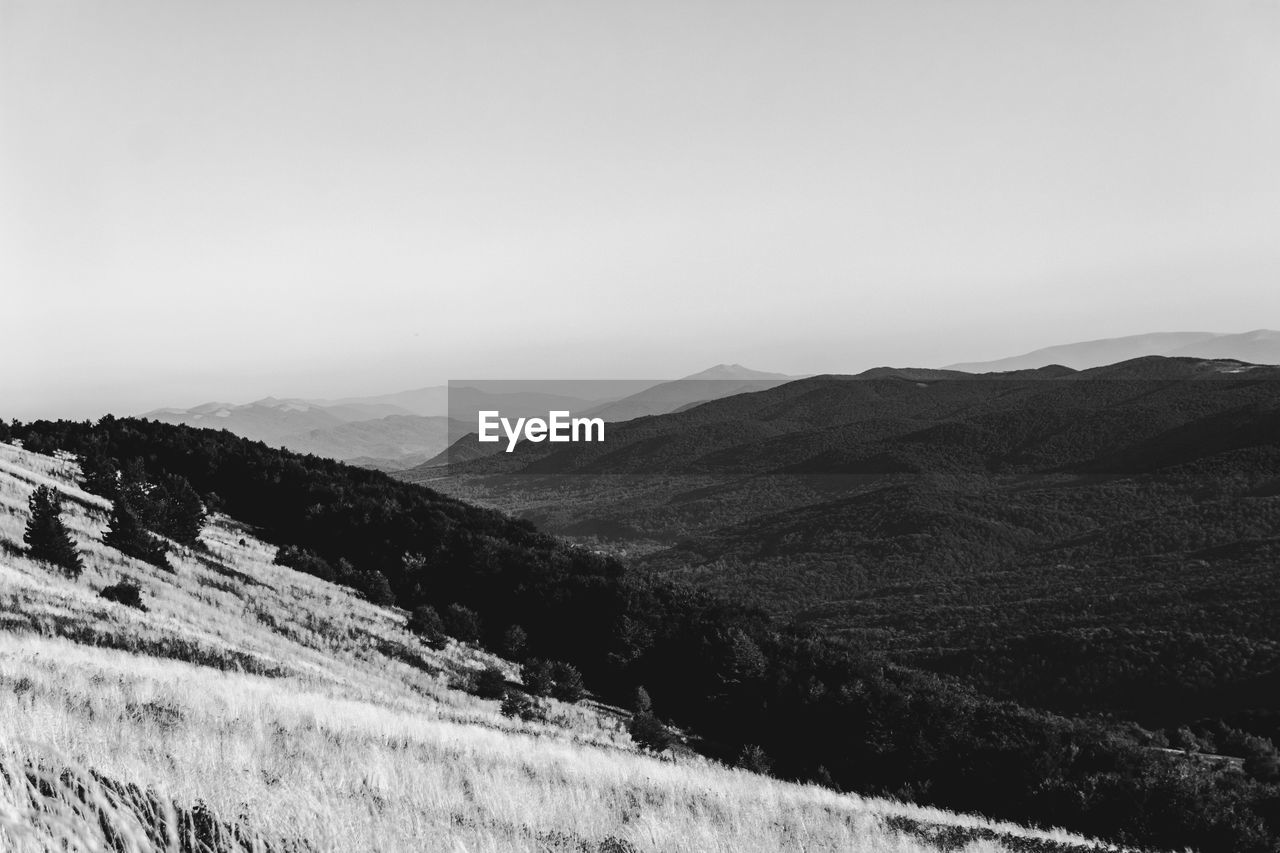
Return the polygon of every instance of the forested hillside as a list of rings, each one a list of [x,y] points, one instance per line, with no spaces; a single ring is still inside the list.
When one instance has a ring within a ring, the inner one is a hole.
[[[191,543],[169,539],[163,565],[132,557],[107,542],[119,517],[115,503],[80,489],[76,462],[0,444],[0,849],[8,853],[328,853],[466,850],[483,853],[717,853],[786,848],[877,853],[934,853],[943,842],[974,840],[983,852],[1104,853],[1085,839],[780,781],[691,755],[645,713],[601,705],[556,684],[548,697],[536,662],[500,658],[468,641],[425,632],[423,616],[373,604],[339,586],[277,564],[277,549],[225,514],[202,515]]]
[[[598,549],[627,554],[636,565],[805,624],[899,663],[957,677],[987,695],[1065,714],[1098,713],[1138,722],[1207,751],[1243,755],[1248,736],[1279,739],[1280,573],[1280,368],[1193,359],[1145,358],[1082,372],[1059,367],[978,377],[950,371],[881,369],[856,377],[818,377],[614,427],[604,445],[522,445],[515,452],[431,472],[433,486],[516,514]]]
[[[1166,752],[1161,735],[1130,725],[1056,715],[985,697],[953,680],[881,658],[861,643],[793,628],[764,613],[551,538],[530,525],[373,472],[276,450],[223,433],[108,417],[97,423],[43,422],[5,426],[5,436],[38,451],[64,450],[81,456],[88,486],[107,492],[131,480],[145,494],[169,477],[185,480],[203,500],[250,524],[297,568],[354,586],[369,600],[460,616],[478,641],[498,650],[518,636],[523,656],[568,662],[600,696],[626,702],[643,685],[657,714],[690,729],[700,750],[777,774],[865,793],[884,793],[1033,824],[1058,825],[1116,840],[1168,848],[1194,846],[1207,850],[1274,850],[1278,825],[1274,753],[1262,748],[1244,767]]]

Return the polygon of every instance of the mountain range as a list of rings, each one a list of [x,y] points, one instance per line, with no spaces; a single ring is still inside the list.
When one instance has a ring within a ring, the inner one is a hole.
[[[614,421],[666,413],[697,402],[775,386],[792,378],[724,363],[677,381],[613,380],[474,380],[380,395],[335,399],[265,398],[245,404],[211,402],[187,409],[163,408],[146,413],[144,417],[171,424],[220,429],[274,446],[385,470],[407,469],[439,456],[451,444],[474,429],[479,410],[499,410],[509,417],[544,416],[553,409]]]
[[[1186,357],[1216,359],[1231,359],[1257,364],[1280,364],[1280,332],[1263,329],[1238,334],[1226,334],[1206,332],[1163,332],[1097,340],[1054,346],[1016,356],[991,361],[950,364],[949,369],[978,373],[1031,369],[1057,364],[1080,370],[1097,367],[1144,356]]]
[[[425,463],[432,467],[494,451],[492,447],[472,446],[463,438],[474,431],[478,410],[499,410],[510,417],[535,417],[557,409],[614,423],[673,413],[714,400],[773,388],[805,377],[753,370],[738,364],[720,364],[677,380],[477,380],[430,386],[387,394],[333,399],[266,398],[245,404],[212,402],[189,408],[161,408],[143,416],[166,423],[221,429],[268,444],[389,471],[408,469]],[[1201,332],[1163,332],[1060,345],[996,361],[958,363],[943,369],[964,374],[1032,370],[1055,365],[1082,370],[1151,355],[1237,360],[1257,364],[1280,364],[1280,332],[1261,329],[1241,334]],[[917,373],[925,379],[945,373]]]
[[[267,754],[262,737],[305,742],[304,757],[327,744],[415,756],[388,779],[403,778],[427,753],[380,709],[357,709],[378,731],[373,738],[337,737],[333,714],[349,704],[339,683],[350,657],[320,660],[310,652],[354,654],[361,674],[385,667],[387,685],[353,683],[361,702],[384,696],[418,726],[433,726],[442,691],[459,687],[501,707],[467,712],[491,741],[544,692],[573,703],[586,683],[602,700],[636,708],[625,728],[638,744],[658,735],[663,720],[634,723],[659,708],[704,755],[789,778],[1093,834],[1143,849],[1272,851],[1280,727],[1280,576],[1280,369],[1229,360],[1145,357],[1083,372],[1060,366],[977,376],[954,370],[879,368],[857,376],[814,376],[614,425],[604,445],[537,445],[432,471],[426,488],[314,456],[299,456],[230,434],[130,418],[0,424],[6,511],[0,557],[19,559],[14,629],[60,638],[25,666],[8,701],[74,754],[89,756],[93,785],[151,785],[178,731],[207,732],[231,720],[273,719],[248,704],[226,707],[217,674],[190,704],[177,689],[192,673],[147,660],[138,671],[172,674],[163,689],[49,667],[48,660],[87,661],[72,644],[111,645],[111,671],[139,652],[235,671],[237,687],[269,701],[269,684],[305,691],[278,725],[251,725],[229,754]],[[57,478],[86,487],[68,534],[92,559],[37,597],[51,573],[19,545],[27,497],[32,519],[49,508],[30,491]],[[168,546],[172,559],[148,568],[121,561],[128,516],[171,528],[201,498],[228,514],[204,546]],[[605,827],[511,815],[499,822],[509,837],[556,838],[555,849],[618,850]],[[420,646],[439,647],[444,635],[527,658],[528,669],[445,674]],[[181,807],[251,822],[240,802],[244,774],[213,757],[224,787],[194,791]],[[65,734],[126,717],[140,724],[119,748],[84,750]],[[8,761],[0,750],[0,773],[38,799],[57,789],[26,773],[42,756]],[[1001,839],[899,821],[893,827],[946,847]],[[121,577],[145,579],[139,613],[117,623],[96,596],[124,602]],[[286,774],[314,778],[314,769],[270,753],[254,803]],[[644,832],[648,805],[609,795],[621,832]],[[450,826],[491,821],[494,808],[469,809],[468,783],[446,809]],[[160,761],[147,775],[119,776],[144,747]],[[334,602],[334,582],[365,597],[362,623],[349,617],[355,601]],[[570,710],[539,722],[610,732]],[[507,803],[521,796],[490,773],[483,787]],[[1021,850],[1078,850],[1060,834],[1050,847],[1009,838]],[[319,585],[292,579],[277,564],[316,576]],[[369,808],[383,810],[388,798],[369,785]],[[91,709],[73,720],[49,717],[57,709]],[[526,759],[517,774],[535,779],[543,770]],[[294,616],[300,596],[324,608]],[[353,804],[319,800],[326,815]]]
[[[521,444],[511,453],[397,474],[458,497],[504,510],[591,547],[626,555],[640,566],[797,619],[823,632],[841,634],[899,661],[961,676],[993,694],[1059,711],[1109,713],[1156,724],[1247,720],[1268,737],[1280,736],[1280,713],[1258,697],[1280,686],[1280,629],[1261,615],[1280,607],[1280,580],[1273,568],[1280,551],[1280,368],[1233,361],[1150,356],[1081,371],[1059,365],[983,376],[956,371],[876,369],[857,376],[817,376],[611,427],[604,444]],[[1182,635],[1208,637],[1156,674],[1142,660]],[[1187,666],[1221,662],[1219,673],[1196,688]]]

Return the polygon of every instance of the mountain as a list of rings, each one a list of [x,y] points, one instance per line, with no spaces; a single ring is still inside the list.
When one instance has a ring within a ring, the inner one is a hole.
[[[209,518],[197,548],[171,547],[169,571],[123,556],[100,542],[111,502],[79,488],[74,464],[0,443],[0,586],[8,600],[0,633],[0,703],[7,732],[22,736],[0,740],[0,776],[4,781],[0,836],[13,851],[106,850],[140,853],[168,850],[234,851],[439,849],[641,851],[706,849],[868,849],[931,853],[934,834],[983,842],[983,850],[1101,851],[1083,838],[1011,827],[886,800],[866,799],[734,770],[698,758],[685,750],[662,761],[637,747],[624,729],[631,714],[609,706],[544,698],[515,710],[482,689],[484,674],[496,674],[499,690],[518,691],[521,667],[469,643],[425,638],[408,630],[404,611],[376,606],[346,588],[273,562],[277,549],[228,515]],[[74,580],[25,555],[20,545],[29,495],[40,484],[63,494],[63,516],[86,563]],[[123,587],[137,591],[136,607],[105,594]]]
[[[383,395],[310,401],[320,406],[379,406],[392,406],[418,415],[458,417],[471,407],[471,397],[477,394],[500,398],[487,401],[488,406],[497,403],[519,412],[518,416],[527,416],[540,411],[544,417],[550,408],[567,405],[578,414],[585,407],[606,403],[639,391],[654,383],[642,380],[603,380],[462,380],[443,385]]]
[[[475,429],[479,410],[497,410],[507,417],[544,417],[553,409],[615,421],[668,412],[702,401],[774,386],[792,377],[751,370],[742,366],[721,364],[678,381],[658,384],[642,380],[488,380],[427,387],[388,394],[334,399],[266,398],[246,404],[211,402],[187,409],[163,407],[143,416],[164,423],[226,430],[243,437],[303,453],[310,453],[383,470],[397,470],[446,459],[446,449]]]
[[[230,434],[130,418],[86,422],[0,423],[0,442],[21,442],[0,453],[0,584],[11,584],[0,632],[0,710],[25,733],[21,752],[0,741],[0,773],[21,804],[65,796],[79,798],[75,827],[111,827],[168,813],[202,837],[200,849],[325,849],[338,837],[337,849],[402,849],[401,825],[421,850],[424,819],[439,832],[464,832],[468,848],[581,850],[722,849],[718,835],[682,816],[684,799],[715,827],[733,800],[689,790],[690,770],[708,765],[681,747],[673,757],[676,788],[629,800],[651,764],[628,776],[627,734],[659,751],[672,733],[653,713],[682,726],[684,744],[704,756],[795,779],[1042,825],[1065,826],[1150,849],[1270,850],[1277,839],[1263,819],[1280,788],[1269,781],[1275,747],[1250,733],[1266,726],[1265,707],[1234,725],[1220,718],[1158,731],[1090,710],[1074,718],[986,695],[1004,684],[1036,679],[1041,689],[1093,689],[1109,675],[1143,697],[1172,675],[1201,694],[1191,711],[1233,705],[1251,712],[1276,695],[1274,677],[1256,669],[1270,651],[1271,567],[1236,577],[1218,567],[1216,599],[1188,584],[1211,571],[1150,565],[1130,588],[1107,594],[1105,577],[1080,578],[1059,564],[1038,582],[1052,601],[1064,589],[1095,597],[1090,608],[1064,616],[1109,616],[1113,631],[1022,636],[995,617],[1026,609],[1003,566],[995,583],[912,589],[910,577],[867,600],[879,629],[920,632],[904,663],[879,653],[869,638],[814,631],[540,532],[534,525],[366,470],[271,448]],[[65,575],[29,559],[17,540],[32,487],[80,479],[109,496],[125,487],[137,517],[159,521],[202,494],[237,521],[190,547],[169,543],[167,567],[141,566],[102,544],[108,497],[68,488],[64,520],[93,573]],[[1069,837],[901,809],[884,819],[896,850],[927,844],[1062,853],[1099,848]],[[762,801],[748,798],[723,849],[788,846],[861,850],[839,795],[822,791],[822,813],[805,818],[802,799],[786,797],[787,816],[752,818]],[[617,748],[585,761],[608,776],[576,776],[573,750],[555,749],[552,770],[541,770],[541,756],[500,737],[514,727],[556,747],[554,727],[570,729],[579,748],[601,735]],[[914,499],[862,509],[862,524],[911,526],[931,510]],[[493,658],[474,657],[478,645],[527,658],[520,679]],[[462,690],[491,705],[470,705],[452,727],[445,692]],[[691,847],[656,839],[648,820],[698,835]],[[637,718],[608,705],[578,706],[584,680],[599,700],[651,709]],[[1141,619],[1165,615],[1182,601],[1182,628],[1152,631]],[[950,620],[938,619],[937,595],[947,590],[965,597]],[[1111,666],[1063,671],[1118,647],[1127,654]],[[414,799],[414,790],[461,786],[459,798]],[[662,484],[628,476],[620,483],[638,497]],[[484,769],[477,798],[465,795],[472,759]],[[411,611],[421,639],[403,634],[401,607]],[[106,604],[93,591],[122,577],[145,588],[103,588]],[[44,648],[12,666],[33,633]],[[538,699],[549,689],[568,706],[561,714]],[[1267,558],[1265,540],[1231,556]],[[239,840],[229,848],[203,839],[225,831]],[[269,569],[243,560],[276,549]],[[953,642],[957,623],[975,635],[967,645]],[[601,726],[591,721],[593,707],[615,717]],[[538,810],[507,811],[533,795]],[[230,675],[191,673],[180,661]],[[449,784],[423,774],[449,767]],[[129,601],[156,611],[113,610]],[[796,581],[819,577],[799,563]],[[1233,441],[1250,443],[1248,423]],[[1034,628],[1055,627],[1035,612]],[[54,453],[33,470],[32,455]]]
[[[1208,340],[1190,343],[1166,354],[1172,356],[1183,356],[1201,358],[1230,359],[1257,364],[1280,364],[1280,332],[1262,329],[1240,334],[1220,335]]]
[[[625,421],[640,417],[664,414],[712,400],[738,394],[767,389],[800,377],[752,370],[739,365],[721,364],[678,380],[656,384],[637,393],[586,412],[586,416],[603,418],[607,422]]]
[[[705,370],[683,377],[683,380],[778,380],[785,381],[801,377],[754,370],[738,364],[719,364]]]
[[[451,432],[456,434],[467,426],[446,417],[426,417],[414,415],[390,415],[382,418],[354,421],[284,436],[271,443],[301,453],[309,453],[365,466],[394,470],[418,465],[436,456],[446,448]]]
[[[1280,332],[1262,329],[1240,334],[1224,334],[1205,332],[1181,332],[1153,333],[1054,346],[1017,356],[992,361],[951,364],[948,369],[977,373],[1033,369],[1056,364],[1078,369],[1098,367],[1144,356],[1188,357],[1214,359],[1231,359],[1258,364],[1280,364]]]
[[[267,398],[241,405],[211,402],[188,409],[161,409],[150,412],[143,416],[165,423],[179,424],[216,429],[226,429],[244,437],[275,444],[286,435],[331,427],[354,420],[391,414],[405,414],[404,410],[384,410],[375,412],[344,407],[322,407],[304,400]]]
[[[240,405],[212,401],[189,409],[167,408],[150,411],[143,416],[167,424],[226,430],[240,436],[302,453],[311,453],[382,470],[396,470],[419,465],[440,455],[455,441],[475,429],[478,410],[498,410],[508,417],[545,417],[550,410],[568,410],[577,415],[648,384],[627,380],[597,382],[490,381],[477,383],[480,387],[466,385],[436,386],[386,395],[325,400],[270,397]],[[577,397],[557,391],[579,389],[597,396]]]
[[[401,412],[429,417],[447,415],[448,405],[448,385],[438,385],[380,395],[344,398],[333,400],[310,400],[313,404],[324,407],[333,406],[390,406]]]
[[[444,416],[420,416],[396,405],[371,399],[338,401],[323,404],[308,400],[267,398],[247,404],[208,403],[189,409],[160,409],[144,416],[162,423],[187,425],[200,428],[225,429],[237,435],[271,445],[386,469],[411,467],[435,456],[448,446],[450,429],[459,427]]]
[[[603,444],[521,445],[514,451],[431,471],[431,487],[513,513],[588,546],[623,554],[657,576],[673,577],[851,639],[898,662],[962,678],[985,693],[1064,713],[1101,713],[1174,728],[1206,721],[1280,740],[1280,708],[1269,696],[1280,668],[1280,628],[1262,615],[1280,608],[1280,578],[1272,568],[1280,553],[1280,368],[1225,360],[1145,357],[1080,372],[1061,366],[994,374],[879,368],[858,376],[813,377],[611,427]],[[428,476],[420,468],[399,473],[405,480]],[[1202,679],[1192,671],[1203,664],[1218,674]]]

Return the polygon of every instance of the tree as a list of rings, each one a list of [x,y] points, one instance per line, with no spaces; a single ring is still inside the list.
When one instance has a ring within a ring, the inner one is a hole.
[[[413,633],[419,636],[430,646],[434,648],[441,647],[445,640],[444,622],[435,608],[429,605],[421,605],[413,610],[407,624],[408,629]]]
[[[98,452],[87,452],[81,455],[80,465],[82,477],[82,486],[86,491],[108,498],[114,498],[118,487],[118,473],[117,466],[114,460]]]
[[[631,710],[638,715],[652,713],[652,701],[646,689],[642,686],[638,686],[635,691],[631,705]]]
[[[527,645],[527,633],[520,625],[511,625],[503,634],[500,652],[509,660],[518,661],[522,659]]]
[[[50,563],[61,568],[69,577],[78,578],[83,569],[83,564],[67,529],[60,518],[61,506],[61,495],[49,486],[41,486],[34,491],[29,500],[31,516],[24,533],[24,542],[32,558]]]
[[[642,748],[655,752],[662,752],[670,747],[674,739],[670,731],[651,712],[635,713],[629,723],[628,731],[633,741]]]
[[[533,696],[544,697],[550,695],[555,683],[551,664],[545,660],[537,659],[532,659],[525,662],[521,668],[521,679],[526,691]]]
[[[1247,735],[1242,740],[1242,751],[1244,755],[1243,769],[1246,774],[1264,784],[1280,780],[1280,756],[1269,738]]]
[[[551,691],[553,697],[567,703],[573,703],[582,699],[587,692],[580,672],[571,664],[561,661],[557,661],[551,665],[551,672],[554,684]]]
[[[109,522],[109,527],[103,538],[103,543],[127,555],[163,568],[170,568],[166,557],[167,547],[144,528],[137,512],[134,508],[126,489],[121,488],[114,503]]]
[[[207,515],[205,507],[198,494],[187,479],[179,475],[165,475],[148,496],[152,509],[151,514],[155,530],[177,541],[190,546],[196,546]]]
[[[117,485],[117,493],[126,496],[131,502],[133,507],[141,522],[145,524],[149,522],[149,504],[147,497],[150,487],[147,480],[145,466],[141,458],[136,456],[127,459],[121,467]]]
[[[445,630],[447,634],[462,642],[476,642],[482,634],[480,618],[474,610],[454,602],[447,607],[444,616]]]
[[[369,602],[381,606],[392,606],[395,602],[395,595],[386,576],[382,572],[375,570],[365,570],[357,573],[351,585]]]
[[[474,677],[474,683],[473,694],[483,699],[502,699],[506,692],[506,680],[504,672],[496,666],[488,666]]]

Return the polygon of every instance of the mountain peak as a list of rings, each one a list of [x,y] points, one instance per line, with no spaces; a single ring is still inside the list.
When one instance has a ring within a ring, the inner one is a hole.
[[[785,374],[767,372],[754,370],[739,364],[726,364],[722,363],[682,378],[686,380],[729,380],[752,379],[785,379],[792,378]]]

